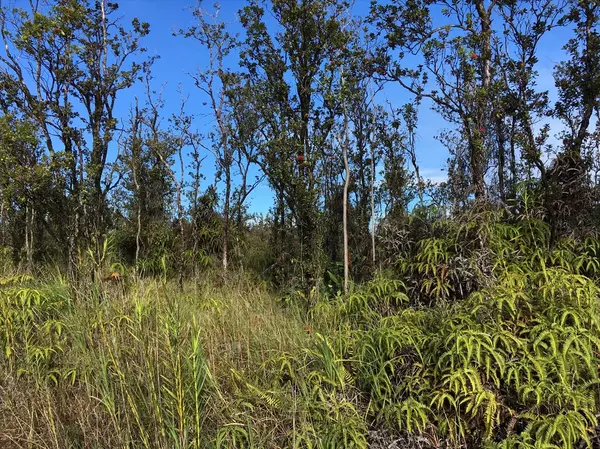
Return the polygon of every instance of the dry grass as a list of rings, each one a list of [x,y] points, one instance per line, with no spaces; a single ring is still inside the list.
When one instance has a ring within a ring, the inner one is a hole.
[[[183,293],[179,293],[174,286],[156,281],[130,282],[126,289],[115,285],[73,287],[60,279],[45,283],[29,282],[4,288],[1,292],[3,298],[17,298],[20,290],[27,288],[30,295],[41,295],[47,311],[27,317],[25,306],[4,311],[5,356],[0,359],[0,447],[62,448],[69,447],[204,447],[215,440],[218,429],[232,420],[232,406],[239,398],[235,378],[264,379],[266,362],[278,354],[300,352],[309,339],[302,321],[294,310],[285,310],[265,288],[241,277],[233,277],[226,283],[205,282],[199,285],[187,284]],[[30,353],[35,347],[46,348],[49,355],[37,359]],[[60,331],[47,336],[48,320],[59,323]],[[22,319],[12,318],[11,328],[6,319],[16,311]]]

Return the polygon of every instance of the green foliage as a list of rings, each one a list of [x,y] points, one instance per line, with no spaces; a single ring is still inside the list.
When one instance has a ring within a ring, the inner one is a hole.
[[[126,415],[133,419],[131,432],[141,441],[144,447],[150,447],[156,444],[173,447],[201,447],[202,433],[207,396],[213,384],[201,344],[201,331],[194,322],[183,324],[176,306],[157,311],[149,297],[134,297],[132,308],[127,314],[117,314],[109,319],[101,314],[96,318],[93,325],[99,336],[99,343],[93,351],[98,359],[85,372],[86,382],[98,388],[97,394],[113,422],[117,423],[121,416]]]
[[[509,224],[493,214],[481,225],[441,222],[432,226],[434,236],[408,243],[400,267],[405,277],[402,283],[391,271],[345,295],[321,296],[313,290],[307,324],[304,306],[290,300],[282,312],[274,299],[267,299],[261,287],[240,279],[235,290],[228,286],[191,291],[175,297],[168,280],[134,282],[125,296],[106,290],[106,302],[71,300],[67,283],[59,277],[45,284],[26,276],[4,277],[0,283],[0,369],[13,386],[3,409],[18,415],[16,392],[33,391],[41,397],[75,398],[86,406],[66,413],[56,399],[24,408],[54,417],[53,433],[63,446],[89,440],[86,435],[106,427],[101,439],[106,446],[208,448],[290,447],[295,449],[368,448],[372,431],[392,432],[430,448],[436,446],[510,449],[590,446],[597,427],[600,354],[600,295],[596,266],[599,245],[597,239],[561,239],[548,249],[549,227],[531,218]],[[461,265],[455,259],[468,259],[481,270],[474,278],[456,269],[448,295],[436,298],[434,292],[422,292],[420,286],[425,279],[441,279],[441,274],[428,267]],[[88,257],[102,268],[110,259],[111,241]],[[79,431],[65,431],[68,420],[77,421],[92,409],[98,421],[77,424]]]
[[[70,369],[62,371],[56,366],[56,358],[62,352],[66,342],[64,332],[65,323],[60,319],[60,312],[69,306],[68,298],[59,291],[49,291],[36,287],[31,276],[13,276],[0,279],[0,360],[8,367],[8,371],[13,375],[32,379],[38,383],[44,384],[49,382],[56,385],[64,378],[71,374]]]
[[[337,312],[341,317],[350,318],[356,318],[365,317],[370,314],[374,317],[393,314],[400,306],[409,302],[409,299],[405,292],[406,288],[401,281],[381,277],[366,284],[361,288],[353,292],[346,298],[338,296]]]
[[[409,298],[415,303],[431,304],[452,299],[464,298],[471,292],[486,284],[486,255],[481,249],[488,237],[488,231],[479,225],[486,220],[494,220],[495,215],[468,215],[459,220],[442,220],[412,216],[408,224],[409,234],[401,252],[396,255],[399,278],[408,279],[407,285]]]
[[[492,252],[486,255],[487,248],[472,251],[472,258],[483,252],[489,270],[486,281],[488,286],[478,289],[461,302],[443,302],[425,309],[409,308],[394,315],[381,317],[376,325],[358,332],[351,352],[356,360],[357,383],[368,394],[374,420],[410,432],[425,432],[433,428],[438,435],[456,445],[465,444],[469,447],[492,445],[499,447],[554,447],[575,448],[581,440],[588,443],[597,424],[600,341],[600,290],[591,278],[595,277],[597,240],[589,238],[582,241],[562,240],[551,250],[544,249],[549,230],[543,223],[527,220],[513,225],[491,221],[481,232]],[[426,238],[418,243],[411,272],[421,284],[427,279],[442,280],[435,268],[441,264],[452,265],[457,252],[465,254],[463,247],[449,245],[446,238]],[[371,307],[364,307],[362,317],[364,323],[372,323]]]
[[[181,111],[165,121],[161,116],[168,100],[152,81],[151,65],[159,55],[141,59],[150,25],[132,17],[130,27],[118,18],[118,4],[109,1],[65,0],[0,7],[0,203],[0,446],[38,447],[217,448],[367,448],[373,433],[394,434],[420,447],[521,448],[581,448],[598,438],[600,343],[600,241],[597,237],[599,132],[593,130],[600,100],[599,1],[547,2],[438,2],[427,0],[373,1],[368,19],[355,18],[347,0],[251,0],[237,14],[244,32],[239,37],[199,2],[193,13],[196,24],[175,34],[196,38],[209,56],[193,77],[215,121],[199,135],[182,91]],[[431,173],[420,173],[416,145],[418,109],[424,98],[451,127],[438,137],[450,152],[447,181],[436,185]],[[564,48],[570,59],[555,65],[556,105],[537,84],[538,42],[558,24],[575,28]],[[250,217],[247,204],[264,179],[272,190],[275,205],[268,218]],[[145,80],[146,104],[132,103],[129,121],[115,115],[126,90]],[[381,104],[383,83],[394,81],[414,96],[407,105]],[[562,146],[550,142],[550,119],[564,123]],[[68,275],[43,276],[42,265],[51,261],[68,267]],[[213,179],[204,182],[208,161],[217,164]],[[225,271],[213,277],[220,258]],[[292,291],[283,303],[273,298]],[[543,155],[555,151],[552,163]],[[248,270],[261,281],[249,281]]]

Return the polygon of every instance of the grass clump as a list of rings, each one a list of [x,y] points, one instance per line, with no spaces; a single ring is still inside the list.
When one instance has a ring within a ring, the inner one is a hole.
[[[76,301],[69,298],[67,286],[61,286],[67,296],[59,294],[62,289],[50,283],[37,283],[29,279],[23,282],[11,279],[0,291],[2,302],[2,396],[0,425],[3,447],[39,446],[44,447],[204,447],[221,439],[234,413],[229,407],[235,400],[235,376],[245,376],[273,355],[273,351],[295,350],[305,336],[303,325],[284,315],[272,296],[259,287],[243,282],[217,290],[211,285],[179,295],[172,286],[151,281],[136,283],[128,294],[99,302],[94,298]]]

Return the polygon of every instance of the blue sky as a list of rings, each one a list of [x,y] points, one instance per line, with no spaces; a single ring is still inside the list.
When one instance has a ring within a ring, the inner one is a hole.
[[[179,87],[188,97],[187,112],[195,116],[195,125],[199,131],[205,131],[213,125],[210,112],[203,104],[205,100],[188,74],[202,68],[207,60],[207,53],[195,40],[172,35],[178,30],[195,24],[191,9],[197,3],[193,0],[119,0],[119,13],[127,24],[134,16],[150,24],[151,31],[142,44],[148,49],[148,55],[160,56],[153,66],[154,85],[157,90],[164,84],[163,98],[165,102],[164,116],[177,112],[180,106]],[[417,150],[421,174],[435,182],[445,180],[445,168],[448,152],[434,137],[448,125],[425,103],[421,107],[418,126]],[[553,30],[540,45],[538,70],[540,74],[538,82],[540,88],[551,90],[551,99],[555,97],[552,73],[554,65],[565,57],[561,48],[570,35],[570,30]],[[231,24],[232,31],[242,30],[237,22],[237,12],[246,2],[239,0],[221,0],[220,19]],[[272,195],[266,182],[255,191],[250,204],[250,212],[266,213],[272,204]],[[139,86],[125,92],[119,97],[115,113],[118,118],[126,119],[135,96],[144,98],[143,89]],[[388,85],[379,95],[377,102],[384,103],[388,101],[394,105],[399,105],[410,101],[410,96],[396,85]],[[209,155],[204,163],[203,171],[206,177],[203,187],[207,187],[214,178],[214,161]],[[370,0],[356,0],[352,10],[355,15],[367,15]],[[208,8],[214,3],[207,1],[204,6]],[[16,0],[17,4],[26,2],[22,0]]]
[[[189,96],[186,110],[196,116],[196,124],[199,130],[207,129],[212,123],[211,112],[201,105],[205,100],[187,74],[202,68],[207,59],[207,52],[194,40],[172,35],[175,31],[195,24],[190,10],[196,4],[194,0],[120,0],[119,5],[119,12],[127,22],[136,15],[140,20],[150,23],[151,32],[145,40],[144,46],[148,49],[148,54],[161,56],[153,65],[154,81],[157,87],[164,83],[165,113],[178,112],[180,96],[177,90],[179,85]],[[444,167],[449,153],[434,137],[446,125],[436,114],[423,107],[418,135],[419,160],[422,175],[436,181],[445,179]],[[265,180],[255,191],[250,200],[250,212],[266,213],[272,205],[272,195],[269,187]],[[242,27],[237,22],[237,12],[247,2],[235,0],[222,0],[221,4],[220,19],[229,23],[232,30],[240,32]],[[397,86],[389,85],[379,96],[378,101],[400,105],[410,100],[410,96]],[[214,161],[210,156],[204,161],[205,187],[212,181],[214,174]],[[353,5],[353,14],[366,15],[369,9],[369,1],[359,0]],[[118,107],[122,109],[122,116],[127,114],[134,89],[122,96]],[[204,7],[209,8],[215,2],[205,2]]]
[[[165,112],[175,112],[179,106],[178,84],[189,95],[188,112],[196,115],[196,122],[199,129],[205,129],[211,125],[211,119],[202,104],[204,100],[187,74],[203,66],[207,58],[206,53],[196,41],[171,35],[174,31],[194,24],[191,9],[195,4],[195,0],[119,0],[121,13],[127,21],[132,17],[137,16],[151,25],[151,32],[144,42],[150,55],[160,55],[154,66],[153,72],[157,85],[165,83],[164,97],[166,101]],[[448,156],[447,150],[434,138],[447,125],[426,103],[421,106],[418,128],[417,148],[421,174],[435,182],[445,180],[445,167]],[[570,35],[570,29],[554,30],[540,43],[538,70],[540,75],[538,80],[539,88],[550,90],[551,98],[555,98],[552,71],[556,63],[565,58],[561,47]],[[266,182],[255,191],[249,208],[252,212],[265,213],[272,204],[272,196]],[[246,2],[238,0],[222,0],[220,18],[226,22],[230,22],[233,30],[241,30],[237,20],[237,12]],[[399,105],[411,100],[410,96],[397,86],[388,85],[379,96],[378,101]],[[366,0],[357,0],[353,7],[353,14],[364,16],[368,11],[370,2]],[[207,158],[204,169],[206,177],[205,186],[212,180],[214,171],[214,162]],[[125,95],[121,104],[127,109],[128,101]],[[213,2],[205,2],[205,7],[210,7]]]

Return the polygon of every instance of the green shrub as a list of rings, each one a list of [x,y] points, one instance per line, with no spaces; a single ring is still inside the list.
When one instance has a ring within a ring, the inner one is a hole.
[[[495,286],[473,293],[465,301],[421,310],[408,309],[396,315],[382,318],[374,328],[359,331],[353,351],[358,382],[371,401],[374,420],[409,432],[421,432],[431,429],[454,444],[466,444],[468,448],[492,445],[499,447],[551,447],[574,448],[579,441],[588,441],[597,424],[600,339],[600,290],[591,280],[560,268],[552,268],[540,272],[506,274]]]

